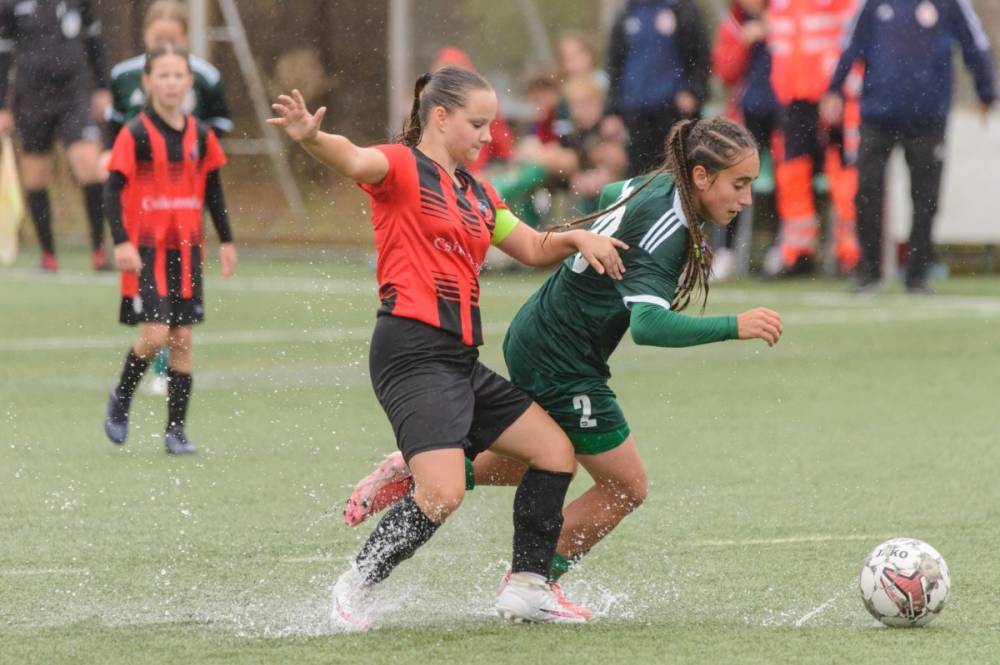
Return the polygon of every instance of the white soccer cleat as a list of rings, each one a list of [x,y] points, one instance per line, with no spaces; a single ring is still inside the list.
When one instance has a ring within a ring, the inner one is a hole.
[[[586,617],[560,603],[560,599],[543,576],[526,572],[512,573],[499,594],[495,604],[498,613],[503,619],[515,623],[531,622],[560,623],[586,623]]]
[[[362,576],[355,563],[352,563],[349,569],[340,575],[332,590],[331,621],[345,632],[364,632],[371,629],[369,599],[370,586]]]
[[[561,586],[555,582],[548,582],[548,586],[553,593],[558,603],[565,609],[579,615],[589,621],[593,616],[593,612],[589,609],[575,604],[566,597],[562,590]],[[512,574],[511,568],[507,568],[502,578],[496,593],[498,597],[503,593],[510,581]]]

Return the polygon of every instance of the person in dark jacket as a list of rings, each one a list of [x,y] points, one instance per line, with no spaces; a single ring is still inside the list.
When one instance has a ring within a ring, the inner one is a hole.
[[[623,124],[630,137],[628,149],[630,175],[645,172],[663,160],[663,138],[675,122],[683,118],[697,118],[708,91],[710,52],[704,20],[694,0],[630,0],[612,28],[608,54],[608,69],[610,80],[605,131],[609,135],[619,134]]]
[[[838,93],[854,61],[862,61],[865,69],[861,100],[861,135],[858,162],[857,227],[862,253],[854,289],[861,292],[880,288],[882,224],[885,167],[894,145],[902,145],[910,172],[913,219],[907,252],[905,286],[910,293],[928,293],[927,272],[933,257],[931,239],[933,221],[937,211],[944,154],[944,138],[951,101],[953,44],[957,41],[973,79],[984,117],[996,97],[995,77],[990,42],[969,0],[870,0],[862,4],[848,32],[847,43],[822,104],[825,118],[838,118],[843,104]]]
[[[107,71],[101,34],[101,25],[89,0],[0,0],[0,135],[10,135],[16,126],[20,140],[22,177],[42,251],[41,268],[52,273],[57,270],[48,187],[52,177],[53,146],[57,133],[66,148],[71,170],[83,189],[87,215],[90,223],[93,268],[100,270],[111,269],[103,247],[103,171],[100,165],[101,133],[96,121],[110,103]],[[12,112],[6,105],[9,71],[13,63],[16,69]],[[86,62],[91,66],[93,82],[85,74]]]

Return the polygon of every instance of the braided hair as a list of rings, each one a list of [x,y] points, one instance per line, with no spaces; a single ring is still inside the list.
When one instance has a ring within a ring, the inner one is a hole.
[[[692,172],[696,166],[702,166],[713,179],[720,172],[740,162],[748,152],[757,150],[756,142],[747,129],[725,118],[717,117],[703,120],[683,120],[673,126],[665,142],[665,159],[659,167],[646,175],[644,182],[627,197],[609,208],[554,226],[549,230],[566,230],[584,225],[626,204],[654,181],[659,174],[672,173],[684,214],[688,222],[688,234],[689,244],[684,266],[671,307],[677,312],[686,308],[694,291],[703,292],[702,308],[706,305],[709,288],[708,280],[711,272],[712,252],[704,238],[698,218]]]

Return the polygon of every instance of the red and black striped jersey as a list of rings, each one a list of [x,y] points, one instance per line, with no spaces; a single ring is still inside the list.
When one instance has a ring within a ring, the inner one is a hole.
[[[371,197],[373,226],[378,257],[377,274],[381,304],[379,313],[415,319],[454,334],[468,346],[480,345],[483,341],[479,304],[478,277],[495,228],[497,210],[506,206],[489,184],[480,183],[462,168],[457,168],[454,180],[444,168],[417,149],[394,144],[376,146],[388,159],[389,169],[384,179],[376,185],[360,185]]]
[[[158,263],[165,263],[165,250],[180,250],[184,278],[183,293],[189,298],[193,248],[199,261],[204,240],[202,221],[207,176],[225,164],[226,158],[213,132],[190,115],[182,132],[172,128],[148,109],[125,126],[116,139],[108,168],[109,172],[122,174],[125,180],[121,203],[124,227],[130,241],[138,247],[156,249]],[[137,288],[137,274],[122,273],[122,295],[133,295]],[[165,268],[157,266],[157,282],[166,280]]]

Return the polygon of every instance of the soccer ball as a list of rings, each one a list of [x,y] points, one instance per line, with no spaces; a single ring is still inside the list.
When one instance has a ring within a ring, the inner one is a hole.
[[[944,559],[933,547],[919,540],[908,538],[896,538],[878,545],[867,557],[858,579],[863,602],[870,613],[879,621],[888,626],[897,627],[923,626],[931,622],[947,604],[951,583],[948,568]]]

